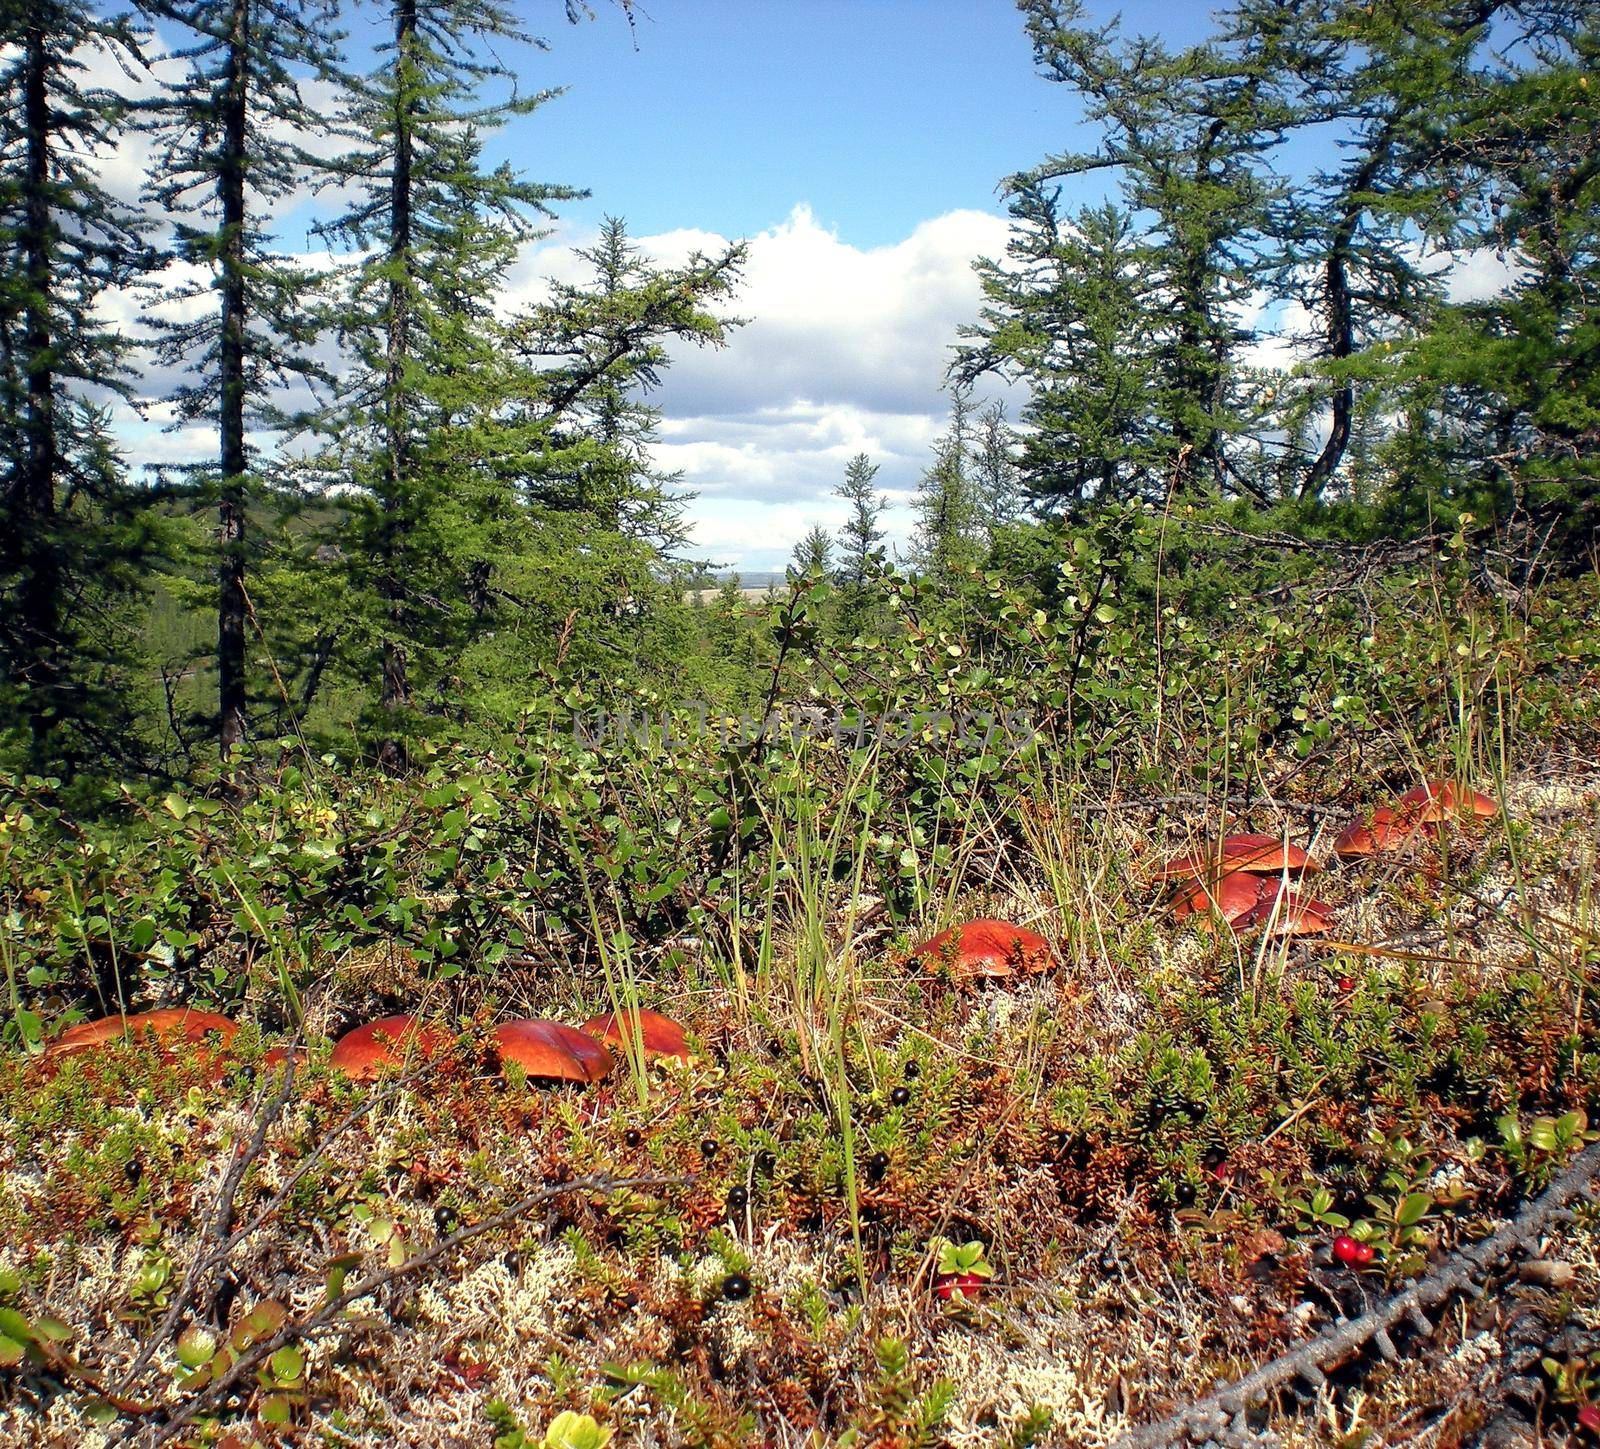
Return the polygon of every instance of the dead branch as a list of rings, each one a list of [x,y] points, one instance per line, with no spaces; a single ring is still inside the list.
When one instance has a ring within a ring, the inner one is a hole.
[[[688,1180],[680,1177],[648,1177],[616,1178],[598,1174],[534,1188],[507,1207],[480,1222],[465,1226],[396,1266],[374,1272],[298,1320],[289,1321],[241,1355],[228,1370],[211,1381],[194,1399],[161,1425],[150,1425],[139,1431],[150,1449],[167,1444],[198,1416],[215,1408],[281,1346],[311,1335],[333,1323],[346,1308],[424,1270],[473,1239],[521,1219],[542,1203],[572,1193],[608,1194],[638,1188],[651,1188],[675,1185]]]
[[[1356,1319],[1335,1326],[1235,1382],[1175,1412],[1159,1422],[1129,1431],[1116,1441],[1115,1449],[1156,1449],[1219,1434],[1278,1389],[1299,1378],[1317,1387],[1327,1372],[1373,1344],[1388,1358],[1396,1353],[1389,1331],[1406,1321],[1421,1331],[1432,1328],[1426,1313],[1457,1293],[1481,1293],[1484,1279],[1499,1265],[1530,1246],[1564,1213],[1568,1203],[1590,1186],[1600,1169],[1599,1142],[1582,1151],[1543,1194],[1525,1204],[1517,1216],[1486,1239],[1458,1250],[1407,1288]]]
[[[390,1081],[358,1103],[318,1141],[279,1188],[244,1226],[231,1231],[237,1189],[244,1175],[263,1150],[267,1132],[280,1115],[293,1085],[295,1061],[291,1054],[277,1092],[259,1113],[253,1134],[221,1183],[202,1243],[159,1327],[147,1340],[117,1386],[119,1394],[130,1395],[158,1348],[171,1339],[178,1321],[190,1305],[206,1275],[227,1262],[234,1251],[286,1203],[297,1184],[322,1161],[335,1142],[356,1123],[433,1069],[434,1063],[425,1063],[404,1076]]]

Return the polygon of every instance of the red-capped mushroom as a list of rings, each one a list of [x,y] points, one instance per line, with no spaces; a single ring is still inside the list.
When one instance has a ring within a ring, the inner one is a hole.
[[[494,1046],[502,1064],[514,1063],[532,1080],[562,1080],[583,1083],[598,1081],[607,1075],[612,1065],[611,1054],[603,1044],[584,1032],[556,1021],[541,1019],[519,1019],[498,1024],[493,1031]]]
[[[60,1058],[79,1054],[101,1045],[128,1037],[152,1037],[166,1044],[181,1042],[192,1044],[200,1042],[213,1032],[225,1043],[235,1034],[237,1026],[230,1018],[216,1013],[186,1007],[157,1009],[138,1013],[120,1014],[78,1024],[65,1030],[46,1050],[46,1058]]]
[[[1407,791],[1395,804],[1399,814],[1424,823],[1432,823],[1454,818],[1491,818],[1499,813],[1499,806],[1492,798],[1451,781],[1431,781]]]
[[[1180,920],[1192,915],[1218,916],[1230,926],[1257,905],[1262,898],[1277,883],[1270,878],[1240,871],[1227,874],[1211,885],[1201,884],[1190,893],[1187,888],[1174,907],[1174,918]]]
[[[1244,833],[1227,836],[1214,847],[1173,857],[1161,867],[1157,878],[1169,880],[1191,880],[1217,877],[1240,871],[1262,874],[1301,873],[1316,870],[1315,864],[1303,848],[1273,835]]]
[[[373,1081],[386,1070],[401,1067],[416,1057],[430,1058],[449,1044],[450,1036],[439,1028],[421,1023],[412,1015],[400,1014],[383,1018],[356,1028],[345,1034],[336,1044],[329,1059],[329,1067],[356,1081]]]
[[[1036,973],[1048,970],[1051,960],[1051,947],[1045,937],[1030,929],[994,919],[982,918],[948,928],[913,948],[912,957],[921,961],[931,971],[947,964],[958,979],[982,977],[1003,979],[1018,971]]]
[[[1269,936],[1281,937],[1331,934],[1332,905],[1303,896],[1294,890],[1280,890],[1277,883],[1269,881],[1260,901],[1231,924],[1239,932],[1265,927]]]
[[[583,1023],[580,1031],[625,1055],[631,1041],[637,1041],[644,1057],[648,1060],[668,1058],[688,1062],[691,1056],[684,1030],[678,1023],[657,1012],[642,1007],[635,1010],[624,1009],[620,1014],[609,1012],[598,1015]]]
[[[1344,859],[1366,856],[1398,853],[1418,839],[1430,839],[1438,833],[1435,826],[1388,806],[1381,806],[1374,809],[1367,819],[1354,821],[1344,829],[1336,839],[1333,847],[1335,854]]]

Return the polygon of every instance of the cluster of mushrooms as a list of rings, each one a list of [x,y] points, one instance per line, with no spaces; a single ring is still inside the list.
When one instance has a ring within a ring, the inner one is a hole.
[[[1303,893],[1298,883],[1319,867],[1303,847],[1268,834],[1233,834],[1194,852],[1170,858],[1156,873],[1156,879],[1179,885],[1172,913],[1177,920],[1200,915],[1208,925],[1219,921],[1235,932],[1259,929],[1278,937],[1328,935],[1333,907]],[[556,1020],[525,1018],[493,1026],[488,1044],[503,1070],[512,1066],[530,1081],[588,1084],[603,1079],[613,1067],[613,1051],[622,1050],[646,1061],[691,1059],[684,1029],[671,1019],[645,1007],[601,1014],[574,1028]],[[1500,808],[1490,797],[1447,781],[1427,782],[1348,825],[1333,843],[1338,859],[1399,855],[1437,838],[1444,823],[1495,816]],[[1047,972],[1055,958],[1051,943],[1036,931],[1001,920],[984,917],[949,927],[914,948],[910,960],[929,972],[946,973],[959,983]],[[192,1007],[171,1007],[84,1022],[66,1029],[44,1052],[47,1065],[130,1036],[154,1037],[165,1050],[182,1043],[198,1047],[212,1037],[224,1048],[238,1028],[229,1017]],[[329,1059],[330,1068],[363,1083],[445,1049],[453,1039],[448,1030],[406,1014],[385,1017],[350,1030],[336,1042]],[[213,1077],[222,1077],[226,1058],[207,1047]],[[278,1047],[263,1054],[263,1065],[282,1063],[287,1053]]]
[[[491,1030],[489,1044],[502,1070],[515,1066],[528,1080],[590,1083],[606,1077],[613,1065],[612,1049],[635,1050],[645,1061],[691,1059],[684,1029],[666,1016],[645,1008],[595,1016],[576,1028],[554,1020],[529,1018],[502,1022]],[[227,1066],[224,1050],[238,1029],[236,1022],[223,1015],[190,1006],[114,1015],[69,1027],[45,1050],[47,1066],[110,1043],[135,1038],[154,1039],[163,1050],[205,1044],[212,1077],[220,1079]],[[350,1030],[334,1044],[328,1066],[354,1081],[365,1082],[414,1061],[430,1059],[454,1040],[448,1030],[404,1013],[386,1017]],[[288,1054],[280,1047],[263,1054],[263,1066],[280,1065]]]
[[[1292,885],[1320,868],[1304,848],[1285,839],[1263,834],[1231,834],[1200,851],[1173,857],[1156,872],[1156,879],[1179,884],[1172,915],[1177,919],[1202,915],[1208,924],[1219,921],[1236,933],[1262,928],[1272,937],[1329,935],[1333,907]],[[1350,823],[1335,840],[1332,851],[1339,860],[1401,855],[1437,838],[1445,822],[1493,817],[1500,807],[1489,797],[1446,780],[1425,783]]]

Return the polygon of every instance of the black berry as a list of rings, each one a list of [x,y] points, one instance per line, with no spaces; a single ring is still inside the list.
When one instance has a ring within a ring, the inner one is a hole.
[[[747,1206],[749,1199],[748,1189],[741,1185],[736,1185],[730,1189],[727,1198],[727,1208],[730,1213],[735,1213],[741,1211]]]
[[[904,1069],[904,1076],[909,1080],[914,1080],[920,1076],[920,1065],[917,1061],[912,1061],[907,1063]]]
[[[903,1106],[909,1103],[910,1097],[910,1090],[902,1085],[894,1087],[890,1096],[891,1103],[896,1106]]]
[[[732,1301],[741,1301],[748,1298],[752,1290],[751,1282],[744,1274],[733,1273],[726,1276],[722,1283],[722,1291],[725,1298]]]
[[[717,1153],[719,1145],[715,1139],[707,1138],[701,1142],[700,1149],[703,1155],[707,1158],[713,1158]]]
[[[869,1178],[874,1181],[880,1181],[886,1174],[889,1168],[890,1160],[887,1153],[879,1152],[868,1159],[866,1166]]]
[[[642,1132],[635,1128],[628,1128],[624,1135],[624,1140],[627,1146],[635,1148],[641,1145],[643,1140]]]
[[[754,1163],[756,1170],[764,1175],[770,1176],[774,1173],[777,1163],[776,1155],[771,1150],[764,1150],[757,1154]]]

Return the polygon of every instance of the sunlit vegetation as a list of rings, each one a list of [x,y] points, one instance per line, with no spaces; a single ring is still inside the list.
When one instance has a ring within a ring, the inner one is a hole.
[[[1592,1184],[1600,1157],[1600,579],[1595,570],[1596,29],[1582,6],[1240,3],[1195,51],[1128,42],[1053,0],[1022,4],[1040,69],[1084,99],[1098,146],[1013,177],[1011,255],[979,264],[986,305],[954,353],[951,414],[917,493],[917,534],[893,561],[871,457],[843,472],[844,531],[813,530],[765,600],[689,561],[678,482],[654,468],[655,388],[671,347],[728,339],[743,249],[658,269],[613,221],[582,259],[590,277],[513,316],[493,304],[522,240],[565,192],[482,164],[482,133],[536,101],[509,88],[512,16],[467,0],[383,7],[386,46],[357,77],[329,14],[248,0],[105,17],[86,0],[17,0],[0,35],[0,455],[6,502],[0,649],[0,1438],[58,1444],[1100,1445],[1272,1434],[1283,1445],[1580,1443],[1600,1436],[1600,1265]],[[137,344],[98,323],[94,295],[141,277],[169,286],[163,355],[190,365],[173,414],[216,433],[216,458],[143,487],[96,404],[138,378]],[[140,73],[140,15],[197,37],[158,100],[87,89],[73,58],[100,45]],[[275,254],[270,205],[320,169],[348,209],[323,218],[336,261],[308,276]],[[1285,369],[1252,363],[1235,304],[1259,289],[1302,306],[1313,336]],[[139,126],[161,159],[142,210],[100,188],[94,161]],[[1298,188],[1273,173],[1280,141],[1332,127],[1342,146]],[[1511,260],[1493,297],[1453,301],[1441,268],[1499,247]],[[1114,201],[1071,210],[1054,185],[1104,174]],[[970,390],[999,372],[1027,398],[1016,419]]]

